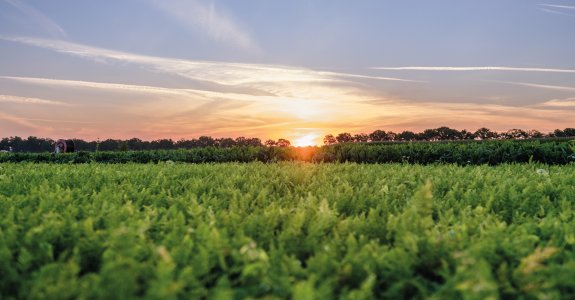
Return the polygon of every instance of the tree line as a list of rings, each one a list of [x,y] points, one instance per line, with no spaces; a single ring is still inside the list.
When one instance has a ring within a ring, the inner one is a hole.
[[[468,140],[489,140],[522,139],[558,138],[567,137],[575,137],[575,128],[567,128],[563,130],[557,129],[549,133],[545,133],[535,130],[526,131],[519,129],[513,129],[503,132],[499,132],[493,131],[487,128],[481,128],[473,132],[466,130],[458,130],[447,127],[440,127],[433,129],[427,129],[421,132],[417,133],[410,131],[404,131],[397,133],[392,131],[376,130],[369,134],[361,133],[352,135],[346,132],[335,135],[329,134],[324,137],[323,141],[325,145],[341,143],[361,142],[412,141],[445,141]]]
[[[126,140],[116,139],[111,139],[91,141],[87,141],[80,139],[73,139],[77,150],[82,151],[123,151],[132,150],[136,151],[147,150],[165,150],[184,149],[208,147],[215,147],[226,148],[242,146],[270,146],[287,147],[292,144],[286,139],[268,140],[263,143],[259,138],[248,138],[244,137],[232,138],[214,138],[207,136],[200,136],[202,137],[191,139],[183,139],[175,141],[171,139],[161,139],[149,141],[134,138]],[[40,138],[32,136],[25,138],[14,136],[0,139],[0,150],[18,152],[49,152],[54,150],[54,146],[55,140],[48,138]]]
[[[324,137],[323,141],[325,145],[341,143],[362,142],[430,141],[469,140],[523,139],[563,137],[575,137],[575,128],[558,129],[552,132],[545,134],[535,130],[525,131],[518,129],[514,129],[504,132],[496,132],[486,128],[479,129],[474,132],[463,130],[458,130],[447,127],[440,127],[433,129],[427,129],[418,133],[407,131],[397,133],[390,131],[376,130],[369,134],[362,133],[358,134],[342,133],[335,135],[329,134]],[[80,139],[74,139],[76,149],[80,151],[90,151],[165,150],[211,147],[227,148],[241,146],[291,147],[290,140],[281,138],[277,140],[267,140],[263,142],[258,138],[248,138],[244,137],[232,138],[214,138],[207,136],[202,136],[198,138],[177,140],[167,139],[162,139],[147,141],[136,138],[126,140],[114,139],[87,141]],[[31,136],[27,138],[16,137],[4,137],[0,141],[0,150],[18,152],[50,152],[54,150],[55,140],[48,138],[42,138]]]

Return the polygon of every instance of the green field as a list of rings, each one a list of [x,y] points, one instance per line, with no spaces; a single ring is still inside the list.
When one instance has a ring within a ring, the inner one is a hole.
[[[575,298],[575,165],[551,166],[540,164],[503,164],[496,166],[337,164],[280,163],[183,164],[169,162],[154,164],[58,164],[0,163],[0,299],[126,299],[144,297],[152,299],[250,298],[337,299],[404,298],[466,299],[529,298]]]

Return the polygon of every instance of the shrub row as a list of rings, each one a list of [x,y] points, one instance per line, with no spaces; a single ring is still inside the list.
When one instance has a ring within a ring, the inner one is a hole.
[[[348,143],[319,147],[241,147],[223,148],[211,147],[182,150],[135,151],[115,152],[81,152],[66,154],[40,153],[0,153],[0,162],[38,162],[61,163],[86,163],[90,162],[113,163],[150,163],[170,161],[177,162],[196,163],[249,162],[256,161],[265,162],[292,161],[325,162],[389,163],[411,163],[416,164],[453,163],[462,165],[473,164],[471,165],[488,164],[539,162],[549,164],[567,164],[575,161],[575,140],[561,140],[543,141],[535,140],[533,141],[490,141],[459,143],[458,142],[444,143],[427,142],[401,143]]]

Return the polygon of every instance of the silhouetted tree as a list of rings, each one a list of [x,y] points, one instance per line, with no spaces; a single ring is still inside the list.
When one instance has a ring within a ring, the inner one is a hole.
[[[331,134],[329,134],[325,136],[323,140],[324,145],[331,145],[337,143],[337,141],[335,137]]]
[[[126,145],[127,149],[136,151],[137,150],[144,150],[144,143],[141,139],[135,138],[131,138],[130,140],[126,141]]]
[[[575,128],[565,128],[564,130],[556,129],[552,134],[553,136],[558,137],[575,137]]]
[[[353,141],[353,136],[349,133],[341,133],[337,135],[336,139],[338,143],[342,143],[351,142]]]
[[[197,146],[200,147],[208,147],[215,146],[215,141],[212,137],[206,136],[200,136],[197,141]]]
[[[487,128],[483,127],[475,131],[473,134],[475,137],[475,139],[483,140],[496,139],[497,139],[498,135],[498,133],[496,132],[494,132]]]
[[[119,141],[118,146],[118,151],[128,151],[128,143],[125,141]]]
[[[575,128],[565,128],[563,131],[564,138],[565,137],[575,137]]]
[[[443,126],[445,127],[440,127],[436,129],[435,130],[438,140],[460,140],[461,138],[461,132],[457,130],[447,127]]]
[[[474,133],[470,132],[465,129],[460,132],[460,138],[463,140],[473,140],[475,138]]]
[[[106,139],[106,140],[99,142],[98,149],[100,151],[114,151],[118,149],[119,147],[119,140],[110,139]]]
[[[353,136],[353,141],[356,142],[368,142],[369,140],[369,136],[367,134],[361,133]]]
[[[222,138],[217,140],[218,146],[224,148],[228,148],[236,145],[236,143],[234,139],[230,138]]]
[[[430,141],[435,141],[439,140],[439,135],[436,130],[437,129],[427,129],[423,131],[420,135],[423,139],[423,140]]]
[[[401,141],[413,141],[417,139],[417,134],[411,131],[404,131],[397,135],[397,139]]]
[[[290,141],[286,139],[281,138],[277,141],[276,145],[280,147],[287,147],[291,146],[291,145]]]
[[[247,140],[246,138],[242,136],[243,137],[237,137],[235,140],[237,146],[246,146],[247,144]]]
[[[543,138],[545,135],[539,131],[537,130],[531,130],[527,132],[528,137],[531,138]]]
[[[247,139],[246,140],[246,145],[251,146],[255,146],[255,147],[259,146],[263,146],[262,145],[261,139],[257,138],[249,138]]]
[[[499,135],[506,139],[524,139],[529,137],[528,133],[520,129],[511,129],[501,135]]]
[[[272,140],[273,139],[269,139],[263,144],[268,147],[272,147],[277,145],[276,141]]]
[[[386,141],[388,137],[386,132],[382,130],[376,130],[369,134],[369,139],[370,141],[375,142]]]

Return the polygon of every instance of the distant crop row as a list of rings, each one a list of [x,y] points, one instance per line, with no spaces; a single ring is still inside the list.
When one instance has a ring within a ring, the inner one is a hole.
[[[575,140],[535,140],[533,141],[492,141],[470,142],[420,142],[398,143],[346,143],[320,147],[308,147],[304,148],[288,147],[233,147],[229,148],[209,147],[184,150],[130,151],[108,152],[82,152],[67,154],[37,153],[0,153],[0,162],[31,162],[76,163],[101,162],[106,163],[151,163],[165,161],[195,163],[218,162],[250,162],[255,161],[268,162],[291,161],[326,162],[391,163],[415,163],[419,164],[450,163],[465,165],[513,163],[538,162],[549,164],[567,164],[575,161]]]
[[[22,163],[0,165],[0,299],[235,299],[256,298],[279,299],[423,299],[575,299],[575,165],[551,166],[535,164],[502,165],[498,166],[314,164],[293,163],[205,164],[99,164],[67,165]]]

